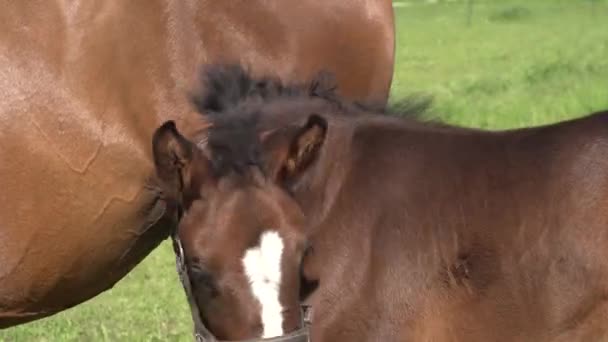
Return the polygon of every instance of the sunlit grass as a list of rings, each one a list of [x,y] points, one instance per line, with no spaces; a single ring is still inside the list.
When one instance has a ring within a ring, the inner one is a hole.
[[[463,2],[409,6],[396,9],[399,44],[392,98],[396,99],[410,92],[430,94],[436,99],[432,115],[451,123],[493,129],[520,127],[558,121],[608,107],[608,5],[601,1],[594,7],[587,1],[503,1],[487,2],[475,1],[472,26],[466,27],[465,7]]]

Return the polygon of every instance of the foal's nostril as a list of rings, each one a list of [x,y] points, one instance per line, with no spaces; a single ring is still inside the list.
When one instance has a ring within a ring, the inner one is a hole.
[[[261,336],[263,334],[264,330],[264,326],[262,322],[260,320],[260,322],[255,324],[254,329],[255,332],[257,336]]]

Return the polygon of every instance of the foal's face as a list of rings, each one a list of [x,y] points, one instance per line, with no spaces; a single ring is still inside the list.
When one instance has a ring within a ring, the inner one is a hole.
[[[299,298],[300,273],[299,268],[305,245],[303,230],[304,217],[297,203],[273,181],[265,177],[256,165],[245,165],[240,171],[230,170],[217,175],[212,172],[212,158],[181,136],[173,126],[164,125],[157,132],[154,142],[156,168],[166,196],[181,202],[185,210],[177,231],[183,244],[194,294],[206,326],[218,339],[229,340],[279,336],[297,329],[300,323]]]
[[[183,242],[192,279],[193,290],[208,328],[220,339],[238,339],[279,336],[297,329],[299,325],[299,267],[304,245],[301,230],[303,217],[297,205],[281,190],[259,176],[233,174],[220,180],[214,190],[202,189],[201,199],[195,200],[185,214],[179,226],[179,234]],[[249,172],[257,174],[257,169]]]

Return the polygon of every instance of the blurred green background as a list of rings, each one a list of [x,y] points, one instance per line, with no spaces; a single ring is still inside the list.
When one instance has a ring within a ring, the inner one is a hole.
[[[608,0],[548,0],[440,1],[394,1],[397,35],[397,54],[391,101],[412,94],[430,95],[435,99],[430,116],[455,124],[490,129],[502,129],[544,124],[584,115],[596,110],[608,109]],[[129,275],[112,289],[82,305],[46,319],[0,332],[0,341],[191,341],[191,321],[189,309],[174,269],[174,260],[170,244],[165,242]]]

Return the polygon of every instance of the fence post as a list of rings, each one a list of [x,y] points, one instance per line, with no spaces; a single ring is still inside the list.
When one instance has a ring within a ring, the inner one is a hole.
[[[467,0],[466,8],[467,26],[470,27],[472,23],[473,7],[473,0]]]

